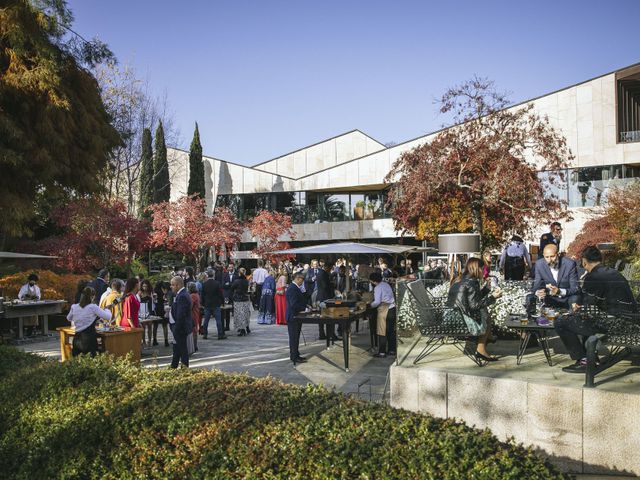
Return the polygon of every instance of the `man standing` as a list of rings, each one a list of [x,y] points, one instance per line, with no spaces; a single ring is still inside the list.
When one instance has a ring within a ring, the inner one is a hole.
[[[517,235],[513,235],[510,241],[504,249],[500,258],[499,265],[500,272],[504,272],[505,280],[523,280],[525,271],[525,266],[531,269],[531,261],[529,253],[523,239]]]
[[[227,272],[224,273],[223,278],[223,295],[226,302],[232,303],[231,292],[231,285],[237,277],[235,270],[235,266],[232,262],[228,266]]]
[[[175,296],[170,312],[170,326],[174,338],[172,363],[171,368],[176,369],[181,361],[184,367],[189,367],[189,358],[187,346],[187,336],[192,332],[193,324],[191,313],[192,309],[192,304],[190,295],[184,287],[184,280],[180,276],[176,276],[171,279],[171,289]]]
[[[538,298],[544,301],[546,305],[554,307],[566,308],[570,308],[573,303],[577,303],[579,298],[579,282],[576,263],[569,258],[559,256],[556,244],[548,244],[544,249],[543,254],[543,258],[538,260],[535,265],[535,277],[533,287],[533,291]]]
[[[637,306],[628,281],[615,269],[602,265],[602,254],[595,246],[589,246],[582,252],[582,263],[587,273],[584,279],[582,303],[586,305],[594,305],[611,315],[616,316],[625,313],[633,313],[637,311]],[[586,369],[586,351],[584,343],[588,337],[597,333],[606,333],[607,328],[606,324],[599,324],[587,317],[583,318],[576,315],[566,315],[558,318],[554,324],[555,329],[565,346],[569,350],[571,358],[577,363],[562,369],[569,373],[584,373]],[[573,309],[577,311],[581,306],[572,304]]]
[[[556,246],[558,251],[560,251],[560,243],[562,236],[562,228],[560,222],[553,222],[550,226],[550,232],[546,233],[541,236],[538,254],[538,259],[542,259],[544,249],[547,245],[552,244]]]
[[[376,332],[378,336],[378,341],[379,351],[373,357],[384,358],[388,353],[394,357],[396,353],[396,337],[395,332],[396,314],[395,301],[392,289],[389,283],[383,281],[381,273],[377,271],[370,274],[369,279],[374,287],[374,300],[370,303],[371,308],[377,308],[377,325]]]
[[[222,325],[221,310],[221,305],[223,301],[221,286],[215,278],[215,271],[211,269],[207,271],[207,280],[203,283],[202,302],[204,309],[203,338],[207,340],[208,334],[208,326],[211,315],[213,314],[216,322],[218,340],[222,340],[227,338],[224,332],[224,326]]]
[[[314,293],[316,289],[317,285],[316,284],[318,271],[319,271],[318,265],[318,261],[316,259],[312,259],[309,267],[306,272],[304,280],[305,287],[305,291],[309,297],[311,304],[315,299]]]
[[[255,284],[255,291],[253,300],[254,300],[253,304],[254,310],[258,310],[260,304],[263,284],[268,274],[267,270],[263,267],[264,263],[261,259],[258,262],[258,266],[253,272],[252,276],[252,280]]]
[[[98,277],[88,284],[88,286],[92,287],[96,292],[93,303],[99,304],[101,298],[104,293],[107,289],[109,284],[110,276],[110,272],[106,269],[101,269],[98,273]]]
[[[305,358],[300,356],[299,349],[299,341],[302,323],[294,319],[295,315],[303,311],[307,308],[307,297],[302,290],[302,286],[305,280],[305,276],[301,273],[294,274],[292,283],[287,287],[286,294],[286,317],[289,339],[290,359],[294,364],[307,362]]]

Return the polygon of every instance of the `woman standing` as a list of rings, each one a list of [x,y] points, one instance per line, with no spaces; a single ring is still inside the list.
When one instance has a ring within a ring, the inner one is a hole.
[[[165,342],[164,341],[165,347],[169,347],[168,334],[168,319],[165,312],[165,302],[168,290],[169,290],[169,283],[162,281],[158,281],[155,286],[154,290],[155,302],[155,310],[154,312],[155,316],[159,317],[163,320],[153,320],[153,345],[157,347],[157,333],[159,324],[162,324]]]
[[[274,317],[275,309],[274,298],[276,287],[273,270],[269,269],[268,273],[263,282],[259,307],[259,313],[257,323],[269,325],[274,323]]]
[[[278,278],[276,286],[275,302],[276,312],[276,324],[281,325],[286,325],[286,300],[287,276],[285,272],[281,271]]]
[[[121,303],[122,293],[124,286],[124,282],[119,279],[113,279],[111,282],[111,291],[104,298],[100,304],[100,308],[103,309],[110,308],[112,313],[112,321],[116,326],[120,326],[122,315],[122,305]]]
[[[98,345],[95,327],[96,317],[109,321],[112,316],[111,311],[104,309],[100,309],[97,305],[93,303],[96,293],[92,287],[86,287],[82,290],[79,302],[72,305],[66,319],[73,324],[75,331],[72,347],[72,354],[74,357],[83,353],[89,353],[93,358],[96,354]]]
[[[231,292],[233,300],[234,312],[234,326],[238,332],[238,336],[244,336],[250,332],[249,324],[251,311],[251,303],[248,291],[249,283],[246,278],[246,270],[243,268],[239,268],[237,277],[231,285]]]
[[[140,284],[140,289],[137,295],[137,298],[140,303],[139,317],[146,318],[153,312],[153,296],[152,285],[149,280],[145,279]],[[152,326],[151,322],[145,322],[144,325],[145,332],[148,339],[147,345],[150,346],[152,342]],[[145,338],[143,333],[143,343]]]
[[[138,300],[136,294],[138,293],[139,285],[138,279],[134,277],[128,279],[125,285],[124,295],[123,310],[121,324],[122,327],[129,328],[133,327],[138,328],[140,327],[139,318],[140,303]]]
[[[201,321],[200,300],[200,296],[196,282],[190,282],[187,286],[187,290],[190,294],[192,305],[192,313],[193,327],[192,331],[193,333],[194,351],[198,351],[197,342],[198,334],[200,329]]]
[[[447,307],[456,308],[464,315],[471,318],[480,325],[483,321],[486,325],[485,331],[478,338],[478,345],[475,355],[477,359],[485,361],[496,361],[499,359],[491,356],[487,351],[486,347],[491,331],[491,325],[489,313],[487,307],[503,294],[499,288],[491,292],[488,284],[481,288],[480,283],[483,276],[483,262],[478,258],[472,258],[467,261],[463,274],[451,285],[448,296]]]

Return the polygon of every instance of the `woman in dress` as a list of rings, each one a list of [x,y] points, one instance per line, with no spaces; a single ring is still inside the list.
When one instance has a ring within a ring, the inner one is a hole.
[[[155,286],[154,290],[155,300],[155,310],[154,312],[155,316],[159,317],[163,320],[153,320],[153,344],[154,346],[158,345],[157,340],[158,325],[162,325],[165,342],[164,340],[165,347],[169,347],[168,334],[168,318],[166,317],[165,308],[166,298],[169,288],[168,282],[162,281],[158,281]]]
[[[287,276],[285,272],[281,271],[278,278],[276,286],[275,302],[276,310],[276,324],[281,325],[286,325],[286,300]]]
[[[140,288],[137,295],[137,298],[140,303],[140,311],[139,316],[145,318],[152,314],[153,310],[153,293],[151,281],[145,279],[140,282]],[[152,342],[152,326],[151,322],[145,322],[143,326],[148,340],[146,344],[150,346]],[[143,333],[143,343],[145,339],[145,335]]]
[[[98,346],[95,325],[96,317],[109,321],[112,316],[111,312],[106,309],[102,309],[93,303],[96,293],[92,287],[86,287],[82,290],[79,302],[72,305],[66,320],[72,322],[75,331],[72,347],[72,354],[74,357],[83,353],[89,353],[92,357],[96,355]]]
[[[137,295],[139,287],[139,281],[136,277],[127,279],[125,286],[122,317],[121,326],[125,328],[129,328],[133,327],[138,328],[140,327],[139,316],[140,303],[137,298]]]
[[[197,339],[200,328],[201,322],[200,296],[197,285],[194,281],[187,284],[187,290],[191,296],[192,306],[193,333],[194,351],[198,351],[197,343]]]
[[[231,285],[231,292],[233,300],[234,312],[234,326],[238,332],[238,336],[244,336],[250,333],[249,323],[251,312],[251,301],[248,293],[249,283],[246,278],[246,270],[243,268],[239,268],[237,277]]]
[[[491,292],[488,284],[481,288],[480,283],[483,276],[483,263],[481,259],[477,258],[470,258],[467,262],[463,273],[451,286],[448,294],[447,307],[456,308],[463,314],[471,318],[481,325],[483,319],[486,324],[486,328],[484,333],[478,337],[478,345],[475,355],[479,360],[488,361],[496,361],[499,359],[491,356],[486,349],[487,344],[491,333],[491,325],[489,313],[487,307],[495,302],[495,300],[501,296],[502,293],[499,288]]]
[[[276,286],[273,269],[269,269],[268,274],[265,278],[263,285],[260,299],[259,312],[257,323],[269,325],[274,323],[274,318],[275,308],[274,297],[276,289]]]

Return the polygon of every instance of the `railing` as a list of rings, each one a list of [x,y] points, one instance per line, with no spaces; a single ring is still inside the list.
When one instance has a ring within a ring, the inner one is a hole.
[[[619,141],[622,143],[640,142],[640,129],[635,131],[619,132]]]

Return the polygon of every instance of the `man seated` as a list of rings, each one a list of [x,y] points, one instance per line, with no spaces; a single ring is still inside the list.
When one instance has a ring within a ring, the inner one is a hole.
[[[632,313],[637,311],[637,306],[628,282],[618,271],[612,268],[602,265],[602,254],[595,246],[589,246],[583,252],[581,256],[582,265],[587,272],[584,278],[582,301],[583,305],[594,305],[611,315],[617,315],[627,312]],[[588,337],[597,333],[606,333],[606,325],[599,324],[593,319],[576,315],[568,315],[557,319],[554,326],[565,347],[569,350],[571,358],[577,363],[562,369],[569,373],[584,373],[586,369],[586,351],[584,343]],[[581,307],[577,303],[571,306],[576,311]]]
[[[562,308],[570,308],[574,303],[578,303],[579,299],[579,282],[576,263],[569,258],[559,256],[556,244],[549,244],[544,247],[543,253],[543,257],[535,262],[535,277],[533,287],[533,291],[538,298],[544,301],[547,306]]]

